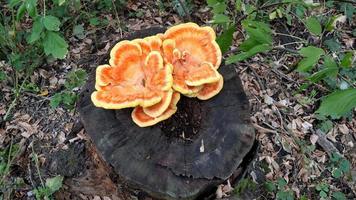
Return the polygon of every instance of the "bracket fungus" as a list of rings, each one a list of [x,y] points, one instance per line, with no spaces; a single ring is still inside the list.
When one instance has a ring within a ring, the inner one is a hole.
[[[221,51],[215,40],[216,38],[214,30],[209,27],[201,27],[193,23],[186,23],[169,28],[165,33],[161,33],[143,38],[138,38],[131,41],[125,40],[118,43],[114,46],[110,53],[109,65],[99,65],[96,70],[96,91],[92,93],[91,98],[95,106],[107,109],[120,109],[130,107],[136,107],[132,113],[132,118],[137,125],[141,127],[151,126],[172,116],[176,110],[174,105],[179,101],[178,93],[180,93],[188,97],[196,97],[202,100],[206,100],[216,95],[223,88],[223,78],[217,70],[221,62]]]
[[[250,121],[249,104],[234,65],[226,65],[219,68],[219,80],[215,79],[215,70],[211,70],[215,82],[206,81],[205,71],[202,75],[204,84],[196,86],[191,86],[185,82],[188,75],[183,73],[184,81],[182,85],[191,91],[183,94],[173,87],[174,78],[178,78],[173,68],[179,67],[181,63],[177,64],[171,60],[179,59],[189,71],[199,66],[217,69],[221,61],[220,50],[214,49],[215,43],[212,39],[216,36],[211,30],[189,23],[165,30],[164,28],[153,28],[134,32],[123,40],[125,45],[118,48],[116,44],[112,52],[109,64],[99,67],[96,72],[91,74],[86,85],[83,89],[78,104],[78,108],[82,122],[87,133],[104,159],[124,181],[131,188],[139,188],[154,197],[161,199],[203,199],[204,195],[210,195],[218,185],[232,177],[239,177],[239,172],[244,173],[244,166],[248,166],[249,160],[253,155],[246,156],[253,148],[255,133]],[[200,38],[202,43],[207,44],[195,49],[191,47],[184,47],[182,40],[191,40],[193,44],[200,44],[195,38]],[[154,103],[148,95],[152,91],[159,100]],[[101,109],[116,107],[135,107],[132,111],[128,109]],[[153,78],[160,71],[162,77]],[[103,58],[97,64],[104,64]],[[198,99],[210,99],[205,102]],[[190,78],[201,76],[197,74]],[[169,71],[171,76],[164,73]],[[204,54],[199,55],[204,49]],[[146,89],[149,93],[145,94]]]

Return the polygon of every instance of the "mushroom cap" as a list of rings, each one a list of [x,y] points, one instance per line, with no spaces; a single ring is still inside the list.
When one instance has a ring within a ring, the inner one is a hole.
[[[143,127],[151,126],[158,123],[159,122],[167,119],[173,115],[177,110],[177,108],[176,106],[180,98],[180,93],[176,92],[174,92],[171,97],[171,101],[170,101],[166,110],[160,115],[156,117],[152,117],[145,113],[143,108],[140,106],[134,108],[136,109],[133,110],[131,115],[133,120],[138,126]]]
[[[129,41],[125,40],[116,44],[110,53],[109,65],[100,65],[96,71],[96,82],[95,87],[97,91],[92,92],[91,98],[95,106],[110,109],[118,109],[138,106],[146,107],[151,106],[161,101],[162,97],[162,92],[166,91],[170,89],[173,81],[172,76],[172,66],[163,64],[163,59],[161,55],[158,51],[150,51],[148,54],[148,44],[145,40]],[[142,56],[147,53],[146,57]]]
[[[211,98],[216,95],[222,90],[224,81],[223,77],[220,74],[220,78],[219,81],[212,83],[204,84],[202,89],[197,93],[197,98],[201,100],[206,100]]]
[[[162,99],[160,102],[154,105],[147,107],[143,108],[143,112],[149,116],[154,118],[159,116],[163,114],[163,112],[165,112],[169,106],[171,102],[173,94],[173,90],[171,88],[170,90],[162,92],[162,96],[161,94]]]
[[[217,70],[221,62],[221,51],[215,40],[216,38],[214,30],[209,27],[200,27],[194,23],[187,23],[171,27],[164,33],[164,40],[162,44],[162,49],[165,62],[172,63],[173,67],[173,88],[188,97],[196,97],[201,89],[211,84],[219,82],[221,76]],[[211,87],[205,90],[202,99],[216,95],[221,90],[212,90],[212,88],[219,89],[215,87]]]
[[[199,25],[189,22],[191,23],[186,23],[174,26],[170,28],[165,32],[164,36],[165,40],[170,39],[174,39],[176,48],[182,52],[186,51],[190,53],[194,58],[198,62],[208,62],[212,63],[215,68],[219,67],[221,63],[222,54],[220,49],[218,45],[215,40],[216,36],[214,30],[210,27],[200,27]]]

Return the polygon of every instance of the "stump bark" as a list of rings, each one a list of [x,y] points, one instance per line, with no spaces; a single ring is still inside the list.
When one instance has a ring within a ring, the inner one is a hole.
[[[94,91],[95,73],[91,73],[90,77],[81,94],[78,106],[82,122],[86,131],[102,156],[114,169],[117,174],[129,182],[132,186],[143,190],[155,197],[169,199],[193,199],[229,178],[238,167],[253,145],[255,136],[254,131],[249,121],[249,104],[236,71],[234,65],[220,66],[219,71],[224,76],[224,87],[218,95],[206,101],[201,101],[196,98],[188,98],[183,96],[178,104],[178,112],[169,119],[151,127],[143,128],[138,127],[131,119],[131,109],[113,110],[107,110],[95,107],[91,102],[90,95]],[[136,32],[121,40],[130,40],[164,32],[164,28],[153,28]],[[108,62],[108,58],[103,60],[102,64]]]

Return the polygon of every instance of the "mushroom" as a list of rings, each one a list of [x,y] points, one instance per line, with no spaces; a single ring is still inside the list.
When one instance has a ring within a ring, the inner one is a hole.
[[[222,77],[217,70],[221,63],[221,59],[222,55],[219,47],[215,40],[216,38],[214,30],[209,27],[200,27],[194,23],[185,23],[170,28],[165,32],[162,46],[165,62],[173,64],[173,88],[188,97],[197,97],[202,100],[205,100],[210,98],[217,94],[221,90],[223,83]]]
[[[167,91],[171,90],[172,82],[172,66],[169,64],[164,65],[162,55],[157,51],[146,51],[139,43],[130,41],[122,41],[115,45],[110,54],[110,65],[100,65],[96,71],[96,82],[95,86],[96,90],[92,93],[91,98],[95,106],[107,109],[117,109],[140,106],[145,107],[151,106],[161,102],[163,94]]]
[[[176,92],[174,92],[170,101],[168,101],[168,108],[160,115],[156,117],[152,117],[146,113],[142,107],[140,106],[137,107],[133,110],[131,115],[133,120],[138,126],[143,127],[151,126],[158,123],[159,122],[167,119],[173,115],[177,110],[177,108],[176,106],[180,98],[180,93]]]

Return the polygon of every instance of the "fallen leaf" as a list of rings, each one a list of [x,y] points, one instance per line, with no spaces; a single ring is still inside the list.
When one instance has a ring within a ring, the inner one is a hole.
[[[314,145],[315,145],[318,139],[318,136],[316,134],[312,134],[310,138],[311,143]]]

